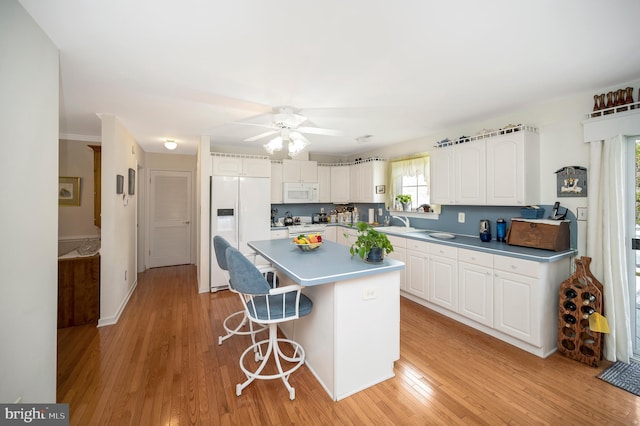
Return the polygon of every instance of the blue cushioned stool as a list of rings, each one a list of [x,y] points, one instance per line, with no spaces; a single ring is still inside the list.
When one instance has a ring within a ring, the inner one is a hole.
[[[218,345],[221,345],[223,341],[234,335],[250,335],[253,343],[256,343],[255,334],[268,328],[263,325],[255,325],[249,319],[244,309],[226,317],[222,325],[227,333],[223,336],[219,336]],[[220,236],[214,236],[213,241],[214,249],[218,265],[226,275],[228,282],[229,278],[226,256],[226,250],[231,246],[227,240]],[[259,269],[262,274],[268,276],[272,285],[276,285],[277,279],[274,268],[269,265],[260,265]],[[237,321],[240,316],[243,316],[236,326],[231,325],[233,321]],[[262,357],[256,351],[256,361]],[[248,331],[242,329],[248,324]],[[231,292],[235,290],[230,287]],[[252,255],[255,261],[255,255]]]
[[[236,395],[240,397],[242,390],[256,379],[268,380],[281,378],[289,392],[291,400],[295,399],[295,389],[289,384],[288,379],[290,375],[304,364],[305,356],[304,350],[301,345],[292,340],[277,337],[277,324],[308,315],[312,310],[313,302],[301,292],[302,287],[298,285],[289,285],[281,287],[272,288],[254,264],[237,250],[229,247],[226,252],[227,263],[229,270],[231,288],[242,296],[246,313],[251,321],[269,326],[269,339],[255,343],[245,350],[240,358],[240,366],[247,377],[246,382],[236,385]],[[249,353],[260,349],[261,345],[268,345],[259,365],[255,371],[249,371],[244,364],[244,358]],[[261,374],[271,356],[273,357],[279,374],[265,375]],[[286,355],[279,346],[282,342],[291,345],[294,353],[290,356]],[[285,370],[282,365],[283,360],[293,365]]]

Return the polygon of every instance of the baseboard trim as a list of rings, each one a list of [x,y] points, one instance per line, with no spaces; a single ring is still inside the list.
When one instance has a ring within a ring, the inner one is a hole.
[[[101,318],[99,319],[97,327],[101,327],[106,326],[113,325],[117,323],[122,313],[126,307],[130,298],[134,291],[137,286],[137,279],[136,279],[130,289],[127,295],[121,304],[115,316],[106,318]]]

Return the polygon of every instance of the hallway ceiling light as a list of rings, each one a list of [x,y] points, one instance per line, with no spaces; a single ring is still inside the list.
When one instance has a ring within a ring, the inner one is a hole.
[[[169,150],[173,150],[177,148],[177,143],[172,139],[167,139],[165,143],[164,144],[165,148]]]

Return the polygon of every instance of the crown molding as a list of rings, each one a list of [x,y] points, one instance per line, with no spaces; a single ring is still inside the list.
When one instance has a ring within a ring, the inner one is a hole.
[[[70,140],[79,141],[96,142],[101,143],[101,137],[99,136],[82,135],[76,134],[59,134],[59,139]]]

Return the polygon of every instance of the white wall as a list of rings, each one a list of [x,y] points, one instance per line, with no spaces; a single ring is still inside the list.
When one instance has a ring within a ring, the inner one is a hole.
[[[144,155],[131,135],[115,116],[108,114],[101,114],[102,126],[102,180],[102,195],[101,202],[102,212],[101,265],[100,314],[99,325],[110,325],[117,321],[137,283],[136,250],[137,193],[133,195],[127,195],[128,168],[137,170],[138,158]],[[124,176],[124,194],[116,194],[116,175]]]
[[[196,196],[197,227],[198,243],[197,250],[198,288],[200,293],[210,292],[210,217],[210,178],[212,174],[212,163],[209,149],[210,145],[210,136],[201,136],[200,146],[198,146],[197,155]]]
[[[0,221],[3,251],[0,260],[1,279],[0,285],[0,403],[11,403],[21,396],[23,402],[51,403],[56,402],[57,247],[58,128],[58,50],[16,0],[5,0],[0,3],[0,125],[2,132],[2,154],[0,158],[1,198]]]

